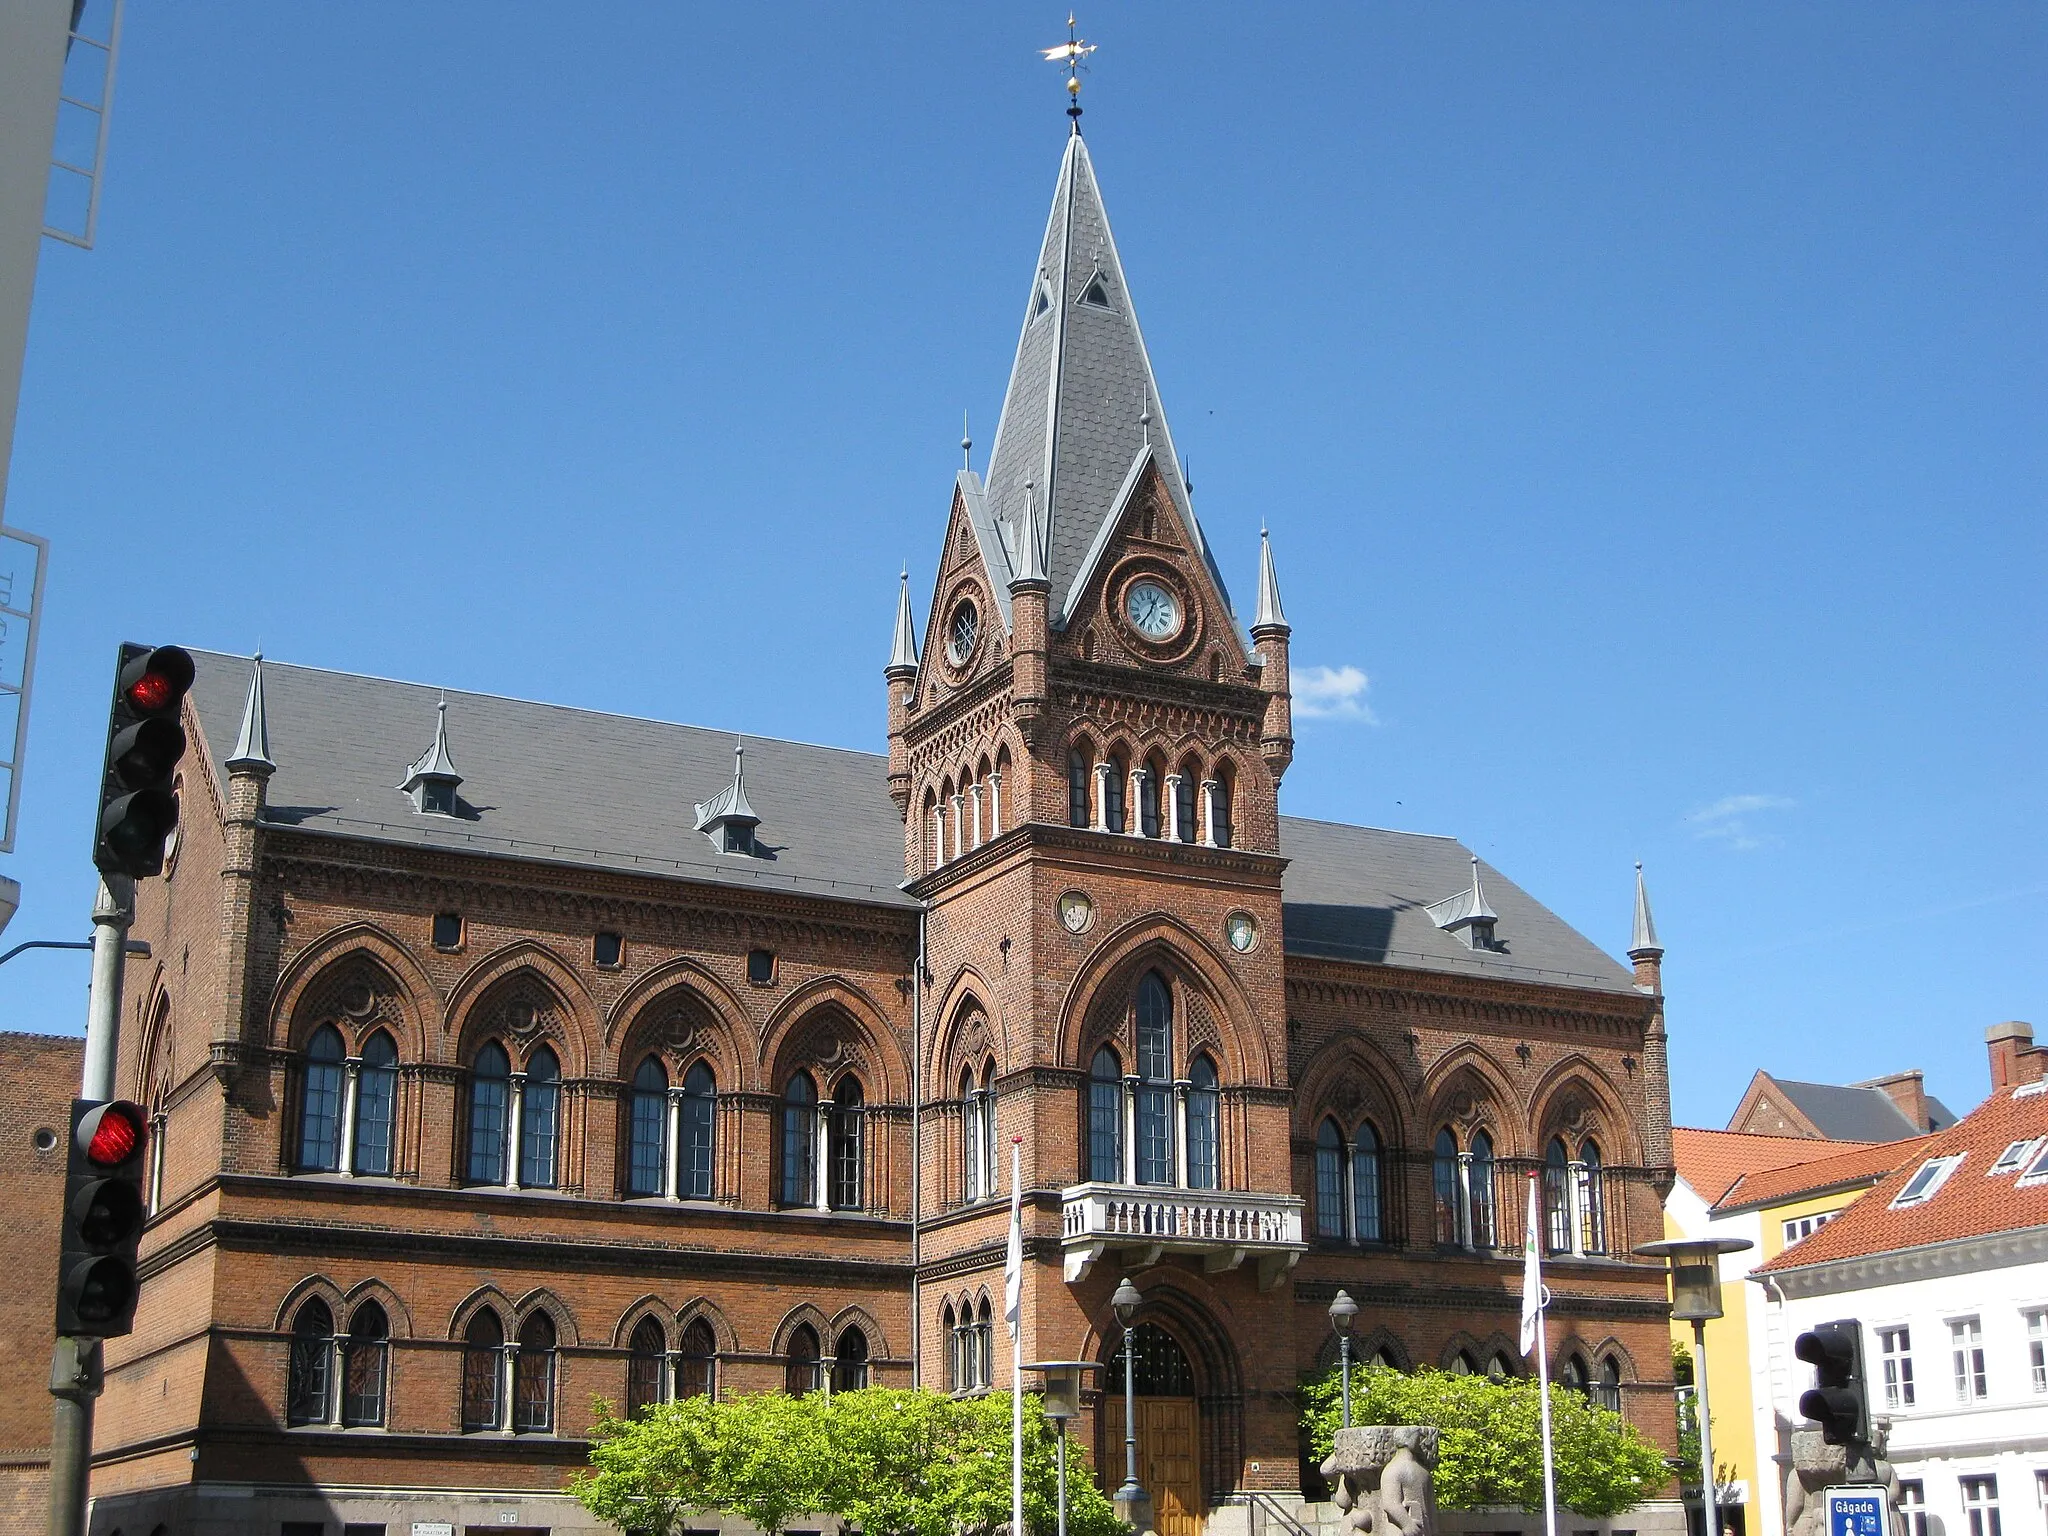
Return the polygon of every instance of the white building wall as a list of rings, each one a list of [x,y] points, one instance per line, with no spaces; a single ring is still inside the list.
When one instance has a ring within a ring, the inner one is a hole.
[[[2048,1536],[2042,1489],[2048,1486],[2048,1369],[2036,1371],[2027,1313],[2048,1310],[2048,1261],[2037,1260],[1787,1298],[1752,1314],[1778,1320],[1767,1336],[1770,1412],[1792,1426],[1803,1424],[1796,1399],[1813,1384],[1813,1369],[1791,1356],[1792,1340],[1818,1323],[1852,1317],[1860,1321],[1873,1416],[1891,1419],[1889,1457],[1903,1482],[1921,1484],[1926,1517],[1900,1536]],[[1974,1316],[1982,1326],[1986,1395],[1979,1401],[1957,1392],[1950,1323]],[[1910,1405],[1886,1403],[1880,1330],[1900,1326],[1909,1329],[1915,1398]],[[2000,1514],[1996,1534],[1986,1521],[1974,1530],[1965,1510],[1964,1479],[1994,1477]],[[1765,1536],[1783,1536],[1782,1514],[1775,1512]]]

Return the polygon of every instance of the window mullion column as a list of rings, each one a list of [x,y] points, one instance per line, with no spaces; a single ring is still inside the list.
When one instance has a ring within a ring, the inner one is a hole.
[[[1472,1154],[1462,1151],[1458,1156],[1458,1184],[1457,1217],[1459,1246],[1468,1250],[1475,1247],[1472,1190]]]
[[[324,1421],[329,1428],[341,1428],[345,1387],[346,1352],[344,1347],[345,1337],[340,1332],[332,1333],[327,1341],[328,1366],[326,1402],[324,1406]]]
[[[504,1171],[504,1186],[513,1189],[520,1188],[520,1166],[523,1153],[523,1116],[525,1073],[515,1072],[509,1076],[508,1110],[507,1123],[503,1140],[506,1150],[506,1163]]]
[[[344,1089],[337,1161],[338,1171],[347,1177],[353,1177],[355,1172],[355,1136],[358,1117],[361,1057],[349,1057],[344,1060]]]
[[[1138,1182],[1137,1174],[1138,1150],[1137,1142],[1138,1132],[1137,1100],[1140,1080],[1133,1074],[1124,1077],[1122,1110],[1124,1126],[1122,1168],[1123,1184],[1134,1185]]]
[[[1107,812],[1109,788],[1114,771],[1113,762],[1105,760],[1094,764],[1095,792],[1091,829],[1100,832],[1108,831]]]
[[[509,1342],[502,1346],[502,1360],[500,1366],[500,1400],[498,1406],[498,1433],[511,1434],[515,1429],[514,1391],[516,1386],[518,1346],[515,1342]]]
[[[814,1182],[814,1208],[821,1211],[830,1209],[829,1188],[831,1149],[830,1110],[821,1102],[814,1112],[812,1151]]]
[[[1178,1129],[1174,1153],[1174,1171],[1176,1186],[1183,1189],[1189,1188],[1188,1163],[1188,1121],[1190,1080],[1178,1080],[1173,1084],[1174,1108],[1171,1124]]]
[[[991,840],[1001,835],[1002,830],[1001,807],[1001,790],[1002,776],[1000,770],[991,770],[989,782],[989,801],[990,817],[989,836]]]
[[[1221,789],[1220,780],[1206,779],[1201,782],[1201,831],[1200,842],[1202,846],[1217,847],[1216,832],[1216,808]]]
[[[670,1200],[679,1200],[681,1192],[681,1149],[683,1118],[683,1097],[680,1089],[670,1088],[665,1107],[665,1142],[663,1160],[663,1195]]]
[[[1356,1219],[1356,1187],[1353,1143],[1347,1138],[1339,1138],[1339,1155],[1341,1159],[1341,1185],[1344,1206],[1343,1229],[1346,1242],[1356,1244],[1359,1240]]]

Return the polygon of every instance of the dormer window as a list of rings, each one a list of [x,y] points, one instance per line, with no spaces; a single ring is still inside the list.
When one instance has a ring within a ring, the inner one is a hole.
[[[456,807],[456,784],[450,781],[438,780],[423,783],[420,787],[420,811],[425,814],[454,815]]]
[[[447,736],[447,704],[444,698],[438,705],[435,734],[431,746],[410,768],[407,775],[398,788],[409,797],[417,814],[451,816],[459,815],[457,791],[463,780],[453,763]]]
[[[1089,306],[1106,309],[1112,307],[1103,276],[1097,272],[1088,282],[1081,296],[1080,302]]]
[[[1964,1160],[1964,1155],[1958,1155],[1929,1159],[1915,1172],[1891,1203],[1893,1209],[1905,1208],[1923,1203],[1932,1198],[1949,1176]]]
[[[1492,950],[1495,944],[1494,933],[1494,920],[1472,920],[1467,927],[1467,936],[1473,950]]]
[[[713,799],[697,804],[696,830],[706,834],[721,854],[745,857],[760,856],[754,832],[760,820],[747,799],[744,777],[744,747],[736,744],[733,781]]]
[[[1471,859],[1471,883],[1467,889],[1437,902],[1427,904],[1425,909],[1430,917],[1442,930],[1462,940],[1474,951],[1498,951],[1501,947],[1496,936],[1497,915],[1489,905],[1481,884],[1477,856]]]

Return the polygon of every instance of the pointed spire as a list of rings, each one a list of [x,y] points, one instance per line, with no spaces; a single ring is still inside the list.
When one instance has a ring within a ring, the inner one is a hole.
[[[1664,951],[1658,937],[1644,879],[1642,862],[1636,861],[1636,882],[1632,940],[1628,954],[1633,959],[1649,959],[1661,957]]]
[[[1475,854],[1471,859],[1471,906],[1467,915],[1469,919],[1490,922],[1497,921],[1497,915],[1486,901],[1481,882],[1480,862]]]
[[[1284,614],[1267,530],[1262,525],[1259,585],[1255,615],[1252,626],[1254,633],[1262,628],[1290,629]]]
[[[710,800],[697,805],[696,830],[707,833],[721,852],[750,855],[755,854],[754,831],[761,819],[748,802],[744,780],[744,744],[736,740],[734,750],[734,768],[732,783]]]
[[[1426,904],[1425,910],[1438,927],[1447,932],[1462,932],[1473,949],[1495,950],[1494,929],[1498,916],[1487,901],[1482,886],[1478,859],[1474,854],[1471,858],[1471,876],[1469,888],[1437,902]]]
[[[1032,583],[1044,583],[1047,579],[1041,528],[1037,510],[1036,487],[1027,481],[1025,501],[1015,533],[1017,573],[1009,585],[1013,593],[1018,587]]]
[[[1027,520],[1026,505],[1038,529],[1037,578],[1051,583],[1048,619],[1058,629],[1108,552],[1110,537],[1130,495],[1155,471],[1227,605],[1228,591],[1194,515],[1185,477],[1084,139],[1068,138],[1038,258],[1032,268],[1015,359],[984,471],[986,517],[995,543]]]
[[[963,470],[971,471],[971,455],[972,443],[968,412],[963,409],[963,436],[960,444],[963,454]]]
[[[914,675],[920,663],[909,591],[908,593],[907,567],[902,573],[892,652],[884,675],[893,679],[907,674]]]
[[[276,765],[270,754],[267,730],[267,714],[263,674],[262,655],[259,649],[254,657],[243,719],[233,753],[225,765],[230,772],[242,771],[266,774],[275,770]]]

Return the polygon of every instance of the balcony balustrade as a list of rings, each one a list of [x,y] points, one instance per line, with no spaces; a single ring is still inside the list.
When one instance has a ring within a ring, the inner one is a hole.
[[[1104,1254],[1117,1253],[1128,1267],[1144,1267],[1169,1253],[1200,1254],[1205,1272],[1220,1273],[1255,1260],[1261,1290],[1276,1287],[1307,1247],[1303,1237],[1303,1200],[1291,1195],[1198,1190],[1166,1186],[1084,1183],[1062,1191],[1064,1274],[1069,1284],[1081,1281]]]

